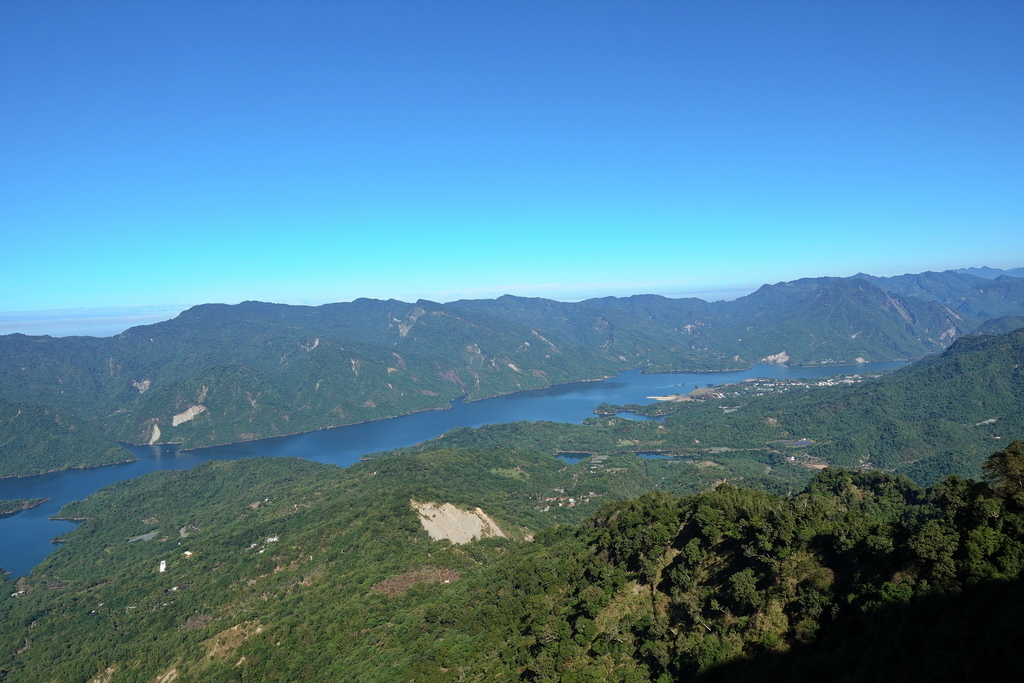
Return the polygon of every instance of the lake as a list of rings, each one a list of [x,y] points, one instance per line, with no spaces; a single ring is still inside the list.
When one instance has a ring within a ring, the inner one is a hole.
[[[751,377],[804,378],[895,369],[905,363],[893,362],[829,368],[792,368],[776,365],[758,365],[748,371],[717,373],[681,373],[645,374],[633,369],[604,380],[565,384],[472,402],[454,401],[450,410],[428,411],[400,417],[307,433],[181,452],[172,446],[130,446],[140,460],[130,463],[83,470],[75,470],[17,479],[0,479],[0,499],[50,498],[47,504],[0,519],[0,566],[15,576],[25,575],[57,546],[49,542],[75,529],[75,523],[48,519],[70,501],[84,499],[102,487],[156,470],[187,469],[206,461],[271,456],[294,456],[344,467],[356,463],[362,455],[413,445],[437,436],[450,429],[524,420],[578,423],[594,415],[593,410],[598,404],[651,404],[647,397],[688,392],[700,385],[733,383]]]

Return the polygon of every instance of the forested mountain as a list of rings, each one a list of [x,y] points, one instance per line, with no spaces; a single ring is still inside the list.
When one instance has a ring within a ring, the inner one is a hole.
[[[920,484],[933,484],[947,475],[979,476],[981,461],[997,446],[1024,434],[1024,328],[1002,335],[971,335],[960,338],[944,353],[921,360],[885,376],[856,384],[816,387],[809,381],[783,387],[772,381],[716,387],[713,400],[659,403],[649,406],[600,406],[600,412],[610,416],[590,418],[584,426],[553,423],[515,423],[453,430],[419,448],[427,449],[440,444],[479,448],[505,446],[607,454],[655,451],[720,465],[736,457],[755,460],[771,468],[793,460],[809,467],[829,465],[863,468],[879,468],[907,474]],[[624,409],[664,418],[659,422],[638,422],[613,415]]]
[[[761,361],[811,365],[916,358],[945,348],[952,340],[976,326],[979,319],[962,316],[938,302],[899,297],[863,281],[834,278],[816,278],[764,286],[752,294],[733,301],[708,303],[697,299],[672,299],[651,295],[586,300],[577,304],[559,304],[540,299],[502,297],[496,300],[454,302],[461,306],[523,321],[536,317],[567,336],[617,352],[624,358],[642,357],[646,368],[666,370],[695,369],[727,369]],[[1017,310],[1024,310],[1023,300]]]
[[[10,446],[22,437],[0,436],[0,474],[30,474],[57,467],[110,462],[114,442],[153,443],[176,442],[195,447],[304,431],[444,407],[460,395],[472,399],[607,375],[628,367],[656,370],[719,370],[746,367],[757,361],[822,364],[916,358],[939,351],[983,322],[984,314],[1024,315],[1019,280],[1005,277],[997,281],[956,274],[955,286],[918,288],[906,296],[882,289],[862,278],[819,278],[766,286],[736,301],[718,302],[650,296],[595,299],[577,303],[510,297],[449,303],[361,300],[315,307],[246,302],[235,306],[212,304],[192,308],[170,321],[137,327],[111,338],[0,336],[0,398],[41,414],[54,414],[106,442],[85,441],[72,460],[37,462]],[[935,273],[919,276],[930,283]]]
[[[985,322],[975,329],[974,334],[1002,334],[1024,327],[1024,317],[1020,316],[1004,316],[1004,317],[992,319]]]
[[[19,404],[0,399],[0,463],[2,467],[1,476],[11,472],[44,472],[53,470],[123,462],[126,457],[126,451],[86,423],[71,420],[59,413],[52,410],[29,405]]]
[[[1008,315],[1018,315],[1024,300],[1024,278],[1002,274],[990,279],[981,280],[978,276],[954,271],[930,272],[881,278],[858,273],[854,278],[868,281],[884,290],[906,297],[941,303],[967,319],[972,320],[996,318]]]
[[[476,398],[608,374],[626,365],[601,353],[543,338],[527,327],[474,312],[460,312],[426,302],[411,304],[363,301],[316,308],[249,303],[232,306],[209,305],[192,308],[171,321],[131,329],[115,338],[55,338],[12,335],[0,338],[0,391],[6,399],[62,412],[103,432],[108,439],[135,442],[181,442],[192,447],[310,430],[445,406],[458,395]]]
[[[1024,442],[1014,442],[988,460],[988,485],[953,477],[928,490],[891,474],[830,469],[819,472],[803,491],[788,497],[725,485],[681,498],[657,490],[630,500],[543,511],[582,468],[524,452],[443,450],[390,456],[344,469],[292,459],[213,461],[189,471],[163,471],[115,485],[63,510],[83,523],[57,551],[0,598],[0,676],[6,681],[262,680],[445,681],[544,681],[829,680],[840,670],[846,681],[964,680],[1020,680],[1024,665],[1017,655],[1024,562]],[[413,501],[444,503],[489,514],[506,535],[459,545],[430,537]]]

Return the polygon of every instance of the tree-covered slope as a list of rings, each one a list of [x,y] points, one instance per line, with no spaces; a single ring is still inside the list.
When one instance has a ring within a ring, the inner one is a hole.
[[[817,278],[763,287],[753,294],[722,305],[726,313],[722,333],[725,338],[733,339],[739,354],[746,358],[759,359],[785,352],[791,363],[809,364],[827,362],[847,364],[863,359],[868,361],[916,358],[944,348],[965,331],[958,316],[941,304],[900,297],[863,282],[829,278]]]
[[[696,299],[672,299],[648,294],[623,299],[611,297],[574,303],[557,302],[538,298],[515,297],[506,295],[494,300],[471,300],[454,302],[455,306],[487,313],[530,325],[545,335],[571,340],[586,347],[599,349],[623,362],[654,371],[666,369],[698,371],[749,367],[751,361],[736,357],[734,350],[693,343],[687,330],[714,313],[715,305]]]
[[[967,320],[980,322],[988,319],[1011,315],[1018,315],[1024,302],[1024,278],[1002,274],[990,279],[975,274],[955,271],[934,272],[930,271],[918,274],[908,274],[890,277],[876,277],[858,273],[854,278],[868,281],[885,290],[899,295],[925,301],[934,301],[950,308]]]
[[[314,308],[252,303],[230,306],[208,305],[191,309],[172,321],[131,329],[115,338],[57,338],[10,335],[0,338],[0,392],[5,398],[45,406],[86,421],[110,438],[139,442],[180,442],[193,447],[302,431],[445,407],[455,397],[478,398],[608,374],[626,365],[602,352],[551,342],[522,325],[424,302],[415,305],[360,301],[352,305]],[[358,338],[334,336],[342,331]]]
[[[992,459],[990,486],[954,477],[927,491],[890,474],[829,469],[817,475],[802,493],[789,497],[725,486],[681,498],[658,491],[588,509],[561,508],[568,516],[545,517],[536,498],[572,471],[556,461],[505,451],[438,451],[387,457],[346,470],[287,458],[212,462],[187,472],[165,471],[115,485],[63,511],[84,520],[63,546],[0,600],[0,674],[8,681],[260,680],[449,681],[657,681],[713,680],[718,667],[763,660],[762,675],[774,680],[820,680],[838,639],[847,680],[903,680],[915,670],[926,680],[957,680],[949,663],[987,657],[972,679],[1015,680],[1023,671],[1012,645],[1022,599],[1016,583],[1024,566],[1024,497],[1014,473],[1024,469],[1024,443],[1018,441]],[[454,502],[464,509],[484,508],[509,536],[456,545],[428,537],[409,501]],[[929,614],[912,668],[891,647],[916,614]],[[934,603],[967,588],[988,610],[951,614]],[[971,630],[951,640],[950,627]]]
[[[0,399],[0,477],[14,473],[25,475],[39,474],[54,470],[126,462],[135,458],[129,451],[111,442],[88,424],[45,408],[12,402]]]
[[[688,416],[685,410],[665,421],[678,430],[711,440],[733,437],[736,443],[811,438],[815,443],[806,449],[807,453],[834,465],[879,468],[906,473],[921,483],[933,483],[949,473],[977,476],[982,459],[997,446],[1024,432],[1024,329],[1006,334],[962,337],[942,354],[922,360],[882,378],[850,387],[828,387],[820,391],[790,392],[779,396],[757,397],[741,409],[727,413],[719,408]]]
[[[974,330],[973,334],[1003,334],[1024,327],[1024,316],[1015,315],[998,318],[994,318],[982,323],[979,327]]]

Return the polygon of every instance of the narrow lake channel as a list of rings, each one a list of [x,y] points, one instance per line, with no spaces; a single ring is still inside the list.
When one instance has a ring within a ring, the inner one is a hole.
[[[180,452],[173,446],[131,446],[139,460],[131,463],[83,470],[75,470],[17,479],[0,479],[0,499],[49,498],[47,504],[0,519],[0,567],[16,576],[24,575],[56,548],[51,541],[73,530],[75,523],[48,519],[70,501],[84,499],[102,487],[156,470],[187,469],[210,460],[228,460],[248,457],[291,456],[347,467],[364,455],[417,444],[456,427],[471,427],[522,420],[579,423],[591,415],[598,404],[651,404],[648,397],[689,392],[696,387],[732,383],[755,377],[784,378],[811,378],[847,373],[863,373],[894,369],[906,363],[896,362],[825,368],[790,368],[778,365],[758,365],[747,371],[719,373],[680,373],[646,374],[631,369],[609,379],[567,384],[467,403],[454,401],[450,410],[430,411],[378,421],[243,443]]]

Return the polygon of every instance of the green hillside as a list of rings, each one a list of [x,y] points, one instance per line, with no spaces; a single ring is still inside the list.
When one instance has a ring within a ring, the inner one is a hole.
[[[261,680],[444,681],[685,681],[757,673],[772,680],[821,680],[830,662],[842,662],[848,680],[949,680],[952,663],[985,657],[984,680],[1016,680],[1024,670],[1012,647],[1022,604],[1019,580],[1024,564],[1024,500],[1019,481],[1024,442],[1016,442],[989,461],[990,486],[954,477],[927,491],[891,474],[827,469],[791,498],[726,485],[681,498],[664,492],[543,512],[544,498],[556,496],[577,470],[554,459],[507,451],[435,451],[386,457],[345,470],[289,458],[207,463],[188,472],[160,472],[109,487],[62,513],[83,520],[64,545],[0,598],[0,676],[9,681]],[[507,536],[458,545],[429,537],[409,501],[449,502],[490,514]],[[961,591],[975,600],[956,612],[941,607]],[[899,644],[915,646],[913,658]]]
[[[1024,327],[1024,317],[1017,315],[1012,315],[988,320],[975,329],[974,334],[1003,334]]]
[[[0,475],[15,473],[25,475],[45,473],[52,470],[85,467],[124,462],[135,459],[131,452],[111,442],[98,431],[82,420],[70,418],[55,411],[41,407],[15,403],[0,399]]]

